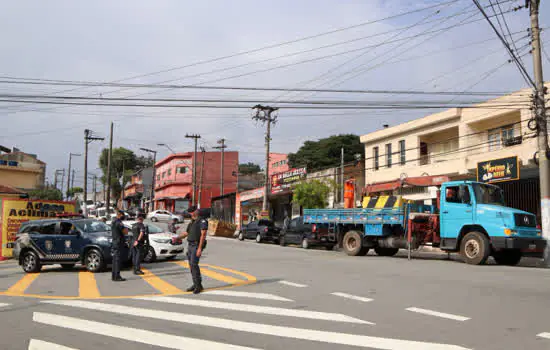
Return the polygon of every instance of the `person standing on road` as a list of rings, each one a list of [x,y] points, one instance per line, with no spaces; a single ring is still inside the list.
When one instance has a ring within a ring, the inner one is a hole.
[[[187,237],[188,245],[188,250],[187,255],[193,281],[193,285],[187,289],[188,292],[192,291],[195,295],[203,291],[202,280],[199,264],[199,262],[202,252],[206,245],[206,237],[208,226],[207,220],[199,217],[199,211],[196,206],[192,206],[188,210],[192,217],[192,220],[187,228],[187,232],[184,232],[172,238],[173,243],[174,241]]]
[[[112,241],[111,253],[112,255],[112,281],[119,282],[127,280],[122,278],[120,274],[121,264],[121,257],[120,255],[123,248],[125,238],[123,237],[128,233],[128,229],[123,225],[122,220],[124,216],[124,211],[118,211],[116,219],[111,223]]]
[[[179,227],[175,225],[178,223],[178,219],[174,218],[170,224],[168,226],[168,231],[174,234],[176,234]]]
[[[143,223],[144,219],[144,215],[139,214],[137,218],[137,223],[133,225],[132,230],[133,235],[133,239],[131,251],[134,270],[134,275],[141,275],[145,274],[141,271],[141,262],[143,249],[148,239],[148,227]]]

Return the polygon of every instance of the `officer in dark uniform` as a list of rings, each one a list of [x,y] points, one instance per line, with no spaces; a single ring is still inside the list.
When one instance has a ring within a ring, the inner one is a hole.
[[[148,227],[143,223],[144,219],[144,215],[139,214],[137,218],[137,223],[133,225],[132,230],[133,235],[133,239],[131,251],[134,270],[134,274],[139,275],[145,274],[141,271],[141,261],[143,249],[146,244],[148,240]]]
[[[122,220],[124,216],[124,211],[117,211],[117,218],[111,223],[112,241],[111,253],[112,255],[112,281],[118,282],[125,281],[125,279],[121,277],[120,273],[121,267],[121,258],[120,254],[123,249],[125,239],[124,236],[128,233],[128,229],[123,225]]]
[[[176,225],[178,221],[178,219],[174,218],[170,224],[168,224],[168,231],[174,234],[176,234],[179,227]]]
[[[187,231],[179,235],[172,238],[173,241],[187,237],[188,245],[188,250],[187,255],[193,281],[193,285],[186,290],[191,291],[195,294],[199,293],[203,290],[201,274],[199,265],[199,261],[203,250],[206,246],[206,237],[208,226],[207,220],[199,217],[199,211],[196,206],[192,206],[188,210],[192,217],[192,221],[188,226]]]

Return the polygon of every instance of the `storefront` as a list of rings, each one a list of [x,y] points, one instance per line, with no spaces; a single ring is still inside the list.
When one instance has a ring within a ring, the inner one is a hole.
[[[190,204],[191,199],[189,194],[185,197],[173,196],[167,197],[155,198],[155,210],[166,210],[175,213],[181,213],[187,210]]]
[[[274,221],[276,225],[282,226],[286,216],[290,217],[299,216],[301,212],[300,208],[292,203],[293,196],[292,191],[292,186],[297,182],[305,180],[307,176],[307,171],[305,167],[292,169],[287,171],[275,174],[271,176],[271,188],[269,197],[270,209],[269,215],[272,221]]]
[[[235,222],[239,228],[241,227],[258,218],[262,210],[263,198],[265,192],[263,187],[237,193],[236,197],[235,218]]]

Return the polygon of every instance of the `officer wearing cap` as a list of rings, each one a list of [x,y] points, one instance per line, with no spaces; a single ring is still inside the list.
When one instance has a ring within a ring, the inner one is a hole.
[[[134,274],[139,275],[145,274],[141,271],[141,264],[142,254],[144,247],[148,241],[148,233],[149,235],[148,227],[143,223],[145,215],[141,214],[138,214],[137,221],[132,228],[133,239],[131,251],[133,264],[134,268]]]
[[[116,219],[111,223],[112,241],[111,253],[112,255],[112,281],[118,282],[125,281],[125,279],[121,277],[120,273],[121,265],[121,259],[120,254],[124,244],[124,236],[128,233],[128,229],[123,225],[122,220],[125,212],[118,210]]]
[[[203,218],[199,218],[199,210],[195,205],[186,210],[192,215],[192,220],[187,229],[187,232],[184,232],[179,235],[172,238],[173,241],[187,237],[188,245],[188,250],[187,255],[193,281],[193,285],[186,290],[191,291],[195,294],[199,293],[203,290],[201,274],[199,265],[199,261],[206,244],[206,237],[208,226],[207,220]]]

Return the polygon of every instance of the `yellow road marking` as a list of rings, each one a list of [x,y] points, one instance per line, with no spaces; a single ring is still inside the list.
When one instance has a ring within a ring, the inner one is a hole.
[[[253,276],[244,272],[234,270],[218,266],[207,264],[203,264],[205,265],[200,265],[209,268],[223,271],[232,273],[236,275],[242,276],[248,280],[248,282],[252,283],[257,281],[256,277]]]
[[[234,285],[235,284],[241,284],[246,281],[230,276],[225,275],[214,271],[202,268],[201,269],[201,274],[216,280],[224,282],[230,284]],[[177,264],[186,268],[190,268],[188,262],[187,262],[178,261],[173,263]]]
[[[147,269],[141,268],[145,275],[141,275],[142,278],[154,288],[163,294],[167,295],[168,294],[181,294],[185,292],[160,278]]]
[[[25,291],[40,274],[40,273],[29,273],[24,275],[21,279],[9,288],[6,292],[6,293],[18,295],[23,294]]]
[[[94,274],[88,271],[80,271],[78,275],[79,277],[79,297],[84,298],[99,298],[101,295],[98,289],[96,280]]]

